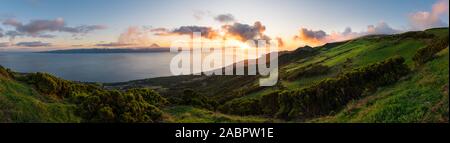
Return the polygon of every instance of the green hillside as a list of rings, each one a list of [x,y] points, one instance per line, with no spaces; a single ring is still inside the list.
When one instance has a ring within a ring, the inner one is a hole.
[[[438,53],[436,59],[419,68],[418,70],[401,80],[397,83],[386,87],[381,88],[376,92],[368,97],[362,99],[351,103],[342,111],[333,116],[325,117],[312,121],[315,122],[406,122],[448,122],[449,110],[448,108],[449,104],[448,88],[449,78],[449,51],[448,48]]]
[[[381,88],[371,95],[363,99],[351,103],[342,111],[334,115],[313,120],[313,122],[406,122],[448,122],[448,104],[449,100],[448,95],[449,73],[449,51],[448,47],[437,53],[434,59],[420,66],[413,66],[411,61],[407,63],[415,70],[403,79],[392,85]],[[433,33],[441,37],[448,38],[448,29],[434,29],[426,31],[428,33]],[[411,58],[414,53],[404,50],[402,53],[406,59]],[[394,47],[391,51],[395,50],[402,51],[402,47]],[[380,56],[368,56],[371,58]]]
[[[437,28],[424,31],[409,32],[395,35],[373,35],[342,42],[332,43],[317,47],[301,47],[294,51],[280,53],[279,59],[280,67],[280,75],[278,85],[271,87],[259,87],[258,82],[259,76],[213,76],[191,75],[146,79],[121,83],[105,83],[101,85],[95,85],[69,82],[46,74],[18,74],[2,68],[0,72],[0,122],[448,122],[448,97],[449,71],[448,28]]]
[[[168,114],[168,115],[166,119],[167,122],[182,123],[237,123],[243,123],[254,122],[258,123],[269,122],[280,122],[279,120],[261,117],[251,116],[245,116],[227,115],[222,113],[210,111],[205,109],[197,108],[190,106],[173,106],[175,107],[170,107],[165,110]]]
[[[0,73],[3,71],[4,74],[0,74],[0,122],[80,122],[80,118],[74,115],[75,105],[64,103],[59,101],[55,101],[45,96],[43,96],[34,89],[28,85],[16,81],[10,78],[5,76],[6,70],[0,66]]]

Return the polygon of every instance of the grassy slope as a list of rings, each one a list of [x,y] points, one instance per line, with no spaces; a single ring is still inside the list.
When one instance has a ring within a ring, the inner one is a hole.
[[[382,49],[374,54],[365,54],[358,57],[363,57],[357,62],[361,65],[376,59],[381,59],[393,53],[401,55],[406,58],[406,62],[410,67],[416,70],[404,79],[393,85],[381,88],[375,93],[363,99],[354,102],[350,104],[343,110],[335,115],[312,120],[311,122],[448,122],[449,112],[448,104],[449,64],[449,52],[448,48],[440,52],[435,59],[420,67],[413,67],[412,57],[419,47],[423,46],[420,41],[411,40],[404,42],[396,46]],[[425,31],[441,37],[448,35],[448,29],[433,29]]]
[[[302,78],[294,81],[281,81],[282,84],[289,89],[302,88],[308,86],[312,83],[317,82],[328,77],[332,77],[345,70],[342,66],[345,64],[349,64],[348,68],[354,68],[381,61],[392,56],[399,55],[405,57],[407,65],[413,67],[412,58],[416,50],[425,46],[425,40],[406,39],[400,40],[394,38],[390,39],[375,40],[372,38],[361,38],[359,39],[353,40],[346,43],[330,49],[321,49],[319,54],[304,61],[297,62],[293,62],[280,68],[281,71],[286,71],[286,75],[280,75],[285,76],[290,75],[290,71],[294,71],[298,68],[313,64],[322,64],[330,67],[333,69],[328,74],[309,77]],[[270,93],[271,89],[266,89],[262,92],[258,92],[250,94],[251,96],[256,98],[260,95],[265,95],[259,93]],[[352,63],[345,63],[347,59],[351,59]]]
[[[348,107],[336,115],[313,120],[313,122],[448,122],[449,110],[448,106],[449,98],[448,94],[449,72],[449,51],[448,48],[439,53],[437,59],[434,60],[421,67],[411,75],[399,82],[393,85],[379,89],[376,93],[361,100],[349,104]]]
[[[274,119],[252,116],[238,116],[228,115],[203,109],[196,108],[189,106],[173,106],[175,107],[170,107],[165,110],[166,114],[166,122],[183,123],[232,123],[241,122],[245,123],[252,122],[260,123],[265,122],[277,122],[277,120],[272,120]]]
[[[80,118],[74,115],[75,106],[67,104],[55,102],[50,102],[50,99],[45,99],[45,97],[36,92],[34,89],[29,86],[4,77],[0,76],[0,122],[79,122]]]
[[[359,101],[354,101],[348,108],[334,116],[326,117],[314,120],[311,122],[437,122],[448,121],[448,93],[446,97],[442,91],[444,85],[448,84],[448,48],[440,53],[440,57],[435,60],[428,63],[424,67],[419,68],[407,78],[393,85],[379,89],[377,93]],[[283,85],[289,89],[300,88],[304,87],[328,77],[331,77],[344,70],[342,66],[347,59],[351,59],[350,66],[353,68],[377,62],[396,55],[401,55],[406,59],[406,63],[410,68],[414,68],[412,57],[418,49],[426,46],[427,39],[420,40],[409,38],[404,39],[387,37],[382,37],[381,40],[373,37],[367,37],[354,40],[330,49],[321,49],[321,54],[314,56],[306,61],[294,62],[280,68],[285,71],[291,71],[309,64],[323,64],[332,67],[332,71],[329,74],[305,78],[294,81],[281,81]],[[248,95],[241,98],[257,98],[265,94],[269,93],[274,90],[269,88]],[[441,37],[448,35],[448,29],[434,29],[425,31]]]

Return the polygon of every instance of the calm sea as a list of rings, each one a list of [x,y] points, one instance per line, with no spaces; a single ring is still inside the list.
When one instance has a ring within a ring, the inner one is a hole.
[[[172,57],[176,55],[176,53],[170,53],[125,53],[103,54],[59,54],[37,53],[0,53],[0,65],[14,70],[20,72],[47,72],[57,76],[68,80],[96,82],[119,82],[146,78],[166,76],[170,76],[171,74],[169,65]]]
[[[133,53],[93,54],[59,54],[41,53],[19,52],[0,52],[0,65],[19,72],[46,72],[68,80],[91,82],[121,82],[140,79],[150,78],[154,77],[171,76],[170,67],[170,63],[172,59],[177,53]]]

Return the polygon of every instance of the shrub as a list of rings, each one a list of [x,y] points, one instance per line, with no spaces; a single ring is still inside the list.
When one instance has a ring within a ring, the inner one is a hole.
[[[261,109],[263,114],[269,115],[273,115],[280,109],[279,98],[281,91],[276,91],[262,96],[260,102]]]
[[[262,113],[261,111],[260,100],[255,98],[237,98],[239,99],[234,99],[225,103],[225,104],[219,107],[219,110],[225,113],[231,114],[242,115],[257,115]]]
[[[26,82],[28,82],[30,84],[34,85],[39,92],[50,95],[50,94],[54,95],[59,93],[59,92],[63,90],[62,88],[66,86],[66,81],[64,81],[46,73],[41,73],[37,72],[39,73],[28,74],[26,77]]]
[[[181,104],[185,105],[189,105],[202,108],[213,110],[216,110],[218,103],[215,101],[191,89],[187,89],[183,91],[183,94],[181,98]]]
[[[9,69],[8,68],[4,68],[4,67],[0,65],[0,77],[10,78],[14,78],[13,72]]]
[[[223,105],[219,107],[220,111],[225,113],[239,115],[262,115],[260,114],[269,115],[273,115],[278,111],[280,107],[279,100],[279,95],[281,91],[275,91],[268,94],[264,95],[259,98],[239,98],[231,100],[227,102]]]
[[[113,91],[100,90],[96,91],[90,95],[78,95],[76,100],[79,107],[77,113],[82,117],[84,122],[130,122],[134,123],[139,122],[157,122],[161,120],[162,112],[160,109],[146,101],[142,94],[138,93]]]
[[[434,34],[430,34],[426,32],[418,31],[409,31],[411,32],[401,33],[403,34],[394,35],[394,37],[398,37],[403,39],[407,38],[416,39],[428,39],[436,37]]]
[[[413,58],[413,60],[417,66],[419,66],[434,58],[434,55],[440,51],[448,47],[449,45],[449,37],[447,36],[446,38],[442,39],[433,39],[429,45],[423,48],[419,49],[416,53]]]
[[[169,103],[167,99],[163,97],[158,93],[153,90],[145,88],[133,88],[135,89],[130,89],[126,92],[133,95],[139,95],[143,97],[145,101],[149,103],[150,104],[154,105],[158,107],[161,107]]]

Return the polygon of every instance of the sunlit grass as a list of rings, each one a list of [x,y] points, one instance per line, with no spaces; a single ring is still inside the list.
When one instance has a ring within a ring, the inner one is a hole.
[[[448,94],[444,90],[444,86],[449,84],[449,69],[449,53],[448,48],[438,53],[438,58],[428,63],[407,78],[393,85],[379,89],[376,93],[358,101],[355,101],[344,110],[336,115],[317,119],[311,122],[406,122],[448,122],[448,100],[449,102]]]
[[[52,103],[47,103],[40,100],[45,98],[38,94],[35,90],[28,86],[6,78],[0,77],[0,122],[79,122],[80,118],[74,115],[75,106],[70,104],[54,102]]]
[[[167,114],[168,113],[166,116],[166,121],[168,122],[183,123],[232,123],[236,122],[253,123],[271,122],[275,122],[275,120],[268,118],[259,117],[253,116],[238,116],[228,115],[203,109],[196,108],[189,106],[173,106],[175,107],[170,107],[164,110]]]

